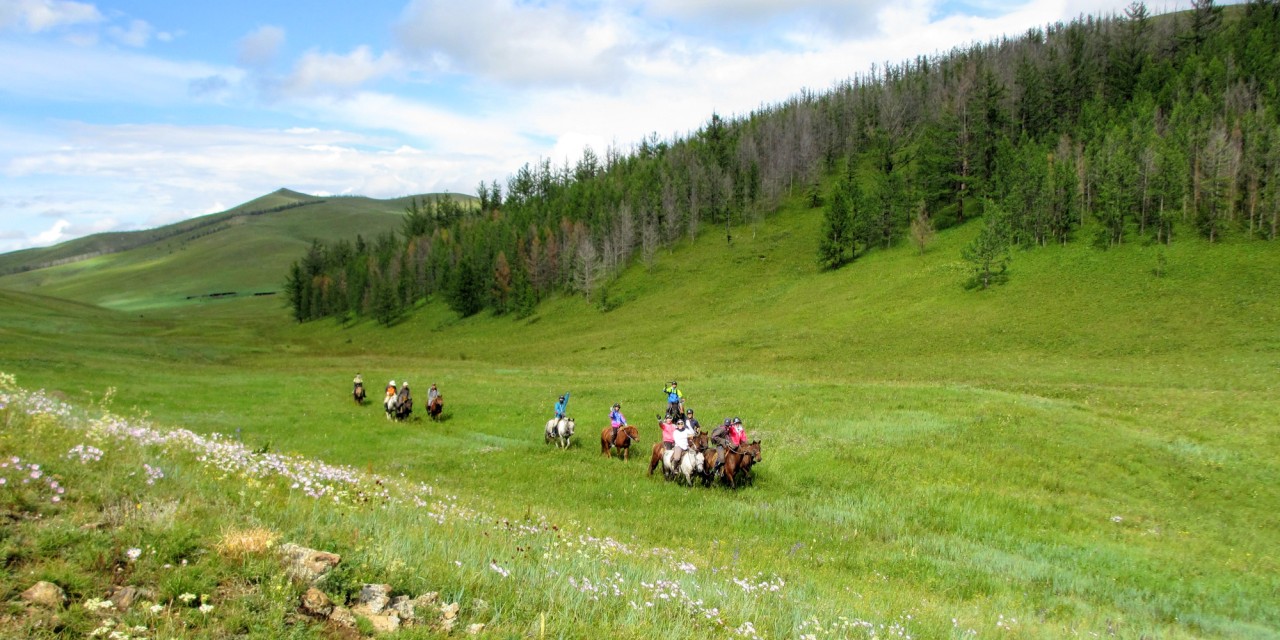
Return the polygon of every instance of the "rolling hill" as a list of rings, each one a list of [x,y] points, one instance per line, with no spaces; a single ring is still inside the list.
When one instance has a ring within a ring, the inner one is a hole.
[[[278,291],[288,267],[313,240],[331,241],[354,238],[358,233],[368,239],[400,228],[404,211],[413,197],[432,198],[440,194],[383,200],[361,197],[317,197],[282,189],[228,210],[149,230],[95,235],[40,249],[31,249],[0,255],[0,287],[78,300],[114,309],[140,310],[186,303],[217,294],[251,295]],[[451,195],[454,199],[473,200],[470,196]]]

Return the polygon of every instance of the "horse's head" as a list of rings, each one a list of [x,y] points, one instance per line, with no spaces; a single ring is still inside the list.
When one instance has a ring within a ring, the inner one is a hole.
[[[572,418],[565,418],[564,423],[563,431],[562,435],[568,436],[573,434],[575,427],[575,420]]]
[[[761,444],[759,440],[754,440],[743,448],[743,453],[751,458],[753,463],[757,463],[761,461]]]

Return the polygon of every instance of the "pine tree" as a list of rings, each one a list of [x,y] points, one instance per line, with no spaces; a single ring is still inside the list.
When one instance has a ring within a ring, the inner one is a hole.
[[[825,268],[834,269],[845,263],[846,249],[852,246],[854,241],[852,231],[852,209],[849,193],[843,184],[836,186],[824,213],[824,221],[819,250],[819,261]]]
[[[1010,231],[1004,211],[988,199],[984,203],[984,212],[985,222],[977,237],[962,250],[962,258],[969,263],[973,272],[973,284],[983,289],[987,288],[1004,274],[1009,260]]]

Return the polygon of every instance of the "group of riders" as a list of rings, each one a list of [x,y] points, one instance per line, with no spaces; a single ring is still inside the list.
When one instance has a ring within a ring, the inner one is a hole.
[[[739,417],[726,418],[707,435],[703,433],[701,424],[692,409],[685,406],[684,396],[676,381],[671,381],[664,387],[667,403],[665,416],[660,417],[659,428],[662,434],[661,450],[655,445],[651,474],[660,456],[668,470],[680,469],[684,455],[691,450],[705,451],[704,457],[706,468],[697,470],[709,480],[719,476],[727,460],[740,455],[749,444],[758,447],[758,443],[749,443],[743,423]],[[635,432],[623,414],[621,403],[614,403],[609,414],[610,427],[607,435],[601,440],[608,443],[620,442],[619,433]],[[554,423],[565,419],[570,394],[566,392],[556,401]],[[555,437],[555,427],[549,424],[549,437]]]
[[[402,421],[408,418],[412,413],[414,401],[410,389],[410,383],[406,380],[398,386],[395,380],[390,380],[386,388],[383,403],[387,419]],[[443,399],[436,384],[432,383],[428,392],[428,413],[434,419],[438,419],[443,407]],[[357,404],[363,404],[366,397],[362,375],[357,373],[353,381],[353,397]]]

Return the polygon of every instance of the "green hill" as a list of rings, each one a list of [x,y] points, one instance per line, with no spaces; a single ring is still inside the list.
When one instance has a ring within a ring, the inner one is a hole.
[[[775,218],[735,230],[732,246],[710,233],[627,270],[608,290],[611,311],[578,296],[552,298],[525,320],[484,313],[464,320],[435,300],[389,330],[373,323],[291,322],[278,301],[252,298],[150,309],[145,318],[14,293],[1,303],[0,369],[83,404],[113,385],[116,405],[149,413],[157,422],[240,436],[246,443],[422,480],[504,519],[531,518],[674,553],[743,580],[785,582],[785,606],[757,608],[756,625],[776,637],[799,635],[807,616],[900,624],[915,637],[948,636],[956,618],[962,629],[1048,638],[1111,630],[1121,637],[1270,637],[1280,626],[1270,602],[1280,573],[1277,404],[1280,245],[1265,242],[1132,244],[1102,251],[1081,244],[1015,252],[1008,283],[987,291],[966,291],[959,251],[978,230],[974,225],[945,230],[922,256],[905,246],[870,254],[838,271],[820,271],[814,261],[821,213],[792,200]],[[738,414],[766,447],[754,486],[736,492],[682,488],[645,475],[644,452],[656,437],[650,417],[661,405],[661,383],[676,377],[707,424]],[[336,548],[376,567],[426,576],[502,608],[498,629],[525,629],[545,610],[559,611],[560,570],[515,551],[498,562],[541,587],[515,593],[449,570],[379,564],[404,552],[404,533],[389,525]],[[448,402],[446,422],[388,423],[378,407],[355,408],[346,393],[356,370],[376,389],[384,379],[411,380],[419,395],[438,381]],[[574,601],[574,620],[548,616],[548,630],[585,638],[589,628],[661,630],[662,622],[602,603]],[[640,461],[605,460],[593,442],[613,401],[642,429]],[[539,431],[557,394],[572,390],[570,413],[579,419],[580,446],[563,453],[544,448]],[[689,592],[716,594],[718,578],[689,576],[681,581]],[[485,555],[475,544],[435,540],[441,554]],[[250,521],[295,531],[298,524],[258,510]],[[653,563],[616,559],[606,567],[627,576]],[[123,295],[122,286],[104,278],[96,283],[105,299]]]
[[[0,287],[83,301],[114,309],[139,310],[185,303],[218,294],[248,295],[278,292],[288,267],[313,240],[331,241],[354,238],[358,233],[369,239],[386,232],[399,230],[405,209],[413,197],[383,200],[360,197],[319,198],[282,189],[229,210],[146,231],[100,234],[63,243],[46,249],[34,249],[0,255],[0,281]],[[470,202],[470,196],[450,196]]]

